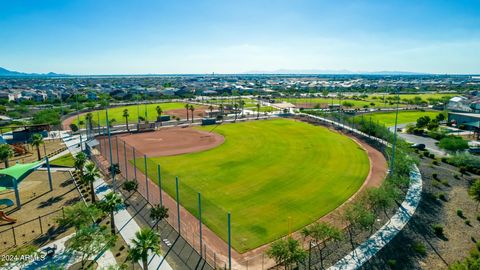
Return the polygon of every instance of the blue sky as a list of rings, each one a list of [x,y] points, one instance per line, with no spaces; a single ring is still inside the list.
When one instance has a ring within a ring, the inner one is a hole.
[[[74,74],[136,74],[159,73],[235,73],[260,70],[292,69],[297,70],[408,71],[436,73],[480,73],[480,1],[405,0],[401,1],[351,0],[347,1],[296,0],[284,1],[244,0],[240,1],[218,0],[189,1],[179,0],[132,1],[114,0],[43,1],[0,0],[0,67],[27,72],[56,72]]]

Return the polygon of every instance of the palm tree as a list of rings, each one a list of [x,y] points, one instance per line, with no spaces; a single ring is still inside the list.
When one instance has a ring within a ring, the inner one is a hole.
[[[13,157],[14,156],[14,152],[12,148],[7,144],[3,144],[1,145],[0,146],[0,160],[5,163],[5,168],[8,168],[9,166],[9,158]]]
[[[169,217],[168,212],[168,208],[159,205],[155,205],[150,211],[150,218],[154,220],[156,225],[158,226],[158,223],[162,220]]]
[[[243,115],[244,114],[243,110],[244,111],[245,102],[243,99],[239,101],[239,103],[241,110],[241,114]]]
[[[129,115],[129,113],[128,109],[124,109],[123,111],[123,115],[121,115],[125,118],[125,122],[127,130],[127,131],[131,131],[129,129],[128,119]]]
[[[194,111],[195,109],[193,105],[190,105],[189,111],[190,109],[191,113],[191,117],[192,119],[191,120],[193,124],[194,121]]]
[[[258,103],[256,104],[257,110],[257,121],[259,119],[260,109],[261,106],[260,103]]]
[[[106,213],[110,214],[110,216],[111,222],[110,220],[111,230],[112,234],[115,234],[115,226],[114,215],[119,209],[123,204],[123,201],[121,197],[117,194],[113,192],[109,192],[105,197],[99,204],[99,207]]]
[[[162,121],[161,116],[163,112],[162,108],[160,106],[156,106],[156,111],[158,115],[158,119],[160,123],[160,126],[162,126]]]
[[[85,153],[81,152],[78,152],[74,158],[74,166],[80,173],[80,179],[84,180],[83,179],[84,175],[83,176],[84,168],[84,167],[87,161],[87,157]]]
[[[31,145],[36,147],[37,151],[38,158],[39,162],[41,160],[40,147],[41,144],[44,144],[43,138],[41,134],[37,133],[35,134],[33,134],[32,138]]]
[[[94,185],[92,184],[94,183],[96,178],[100,177],[100,173],[98,169],[94,163],[90,163],[85,166],[86,171],[84,177],[83,175],[83,179],[84,183],[86,183],[90,185],[90,190],[92,203],[95,203],[96,200],[95,197]]]
[[[237,114],[239,106],[236,102],[234,105],[234,112],[235,116],[234,121],[238,120],[237,119]]]
[[[214,108],[211,104],[208,108],[210,111],[210,113],[212,113]]]
[[[185,108],[187,113],[187,122],[189,119],[189,115],[190,105],[189,104],[185,104]]]
[[[219,107],[221,115],[223,116],[224,114],[224,106],[222,103]]]
[[[91,132],[93,126],[92,123],[93,116],[91,112],[90,112],[86,114],[85,118],[88,124],[88,128]]]
[[[135,233],[135,237],[132,241],[134,246],[129,250],[128,259],[133,262],[142,261],[143,269],[148,269],[148,257],[149,251],[157,255],[160,251],[160,237],[156,232],[149,228],[144,228]]]

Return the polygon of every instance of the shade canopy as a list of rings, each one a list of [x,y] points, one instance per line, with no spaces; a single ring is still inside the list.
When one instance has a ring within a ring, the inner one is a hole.
[[[21,164],[18,163],[8,168],[2,169],[0,171],[0,176],[8,176],[13,179],[13,180],[18,182],[31,172],[42,165],[42,161],[37,161],[37,162]],[[12,188],[12,183],[8,184],[7,185],[5,181],[0,181],[0,190],[2,187],[7,188]]]

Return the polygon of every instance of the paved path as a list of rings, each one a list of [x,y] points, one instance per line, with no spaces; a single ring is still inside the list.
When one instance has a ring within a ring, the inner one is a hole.
[[[140,227],[126,209],[122,209],[114,214],[115,225],[120,234],[125,241],[129,246],[132,246],[132,241],[135,237],[135,233],[140,230]],[[149,269],[155,269],[170,270],[172,269],[166,260],[162,256],[158,255],[149,255]],[[95,192],[98,198],[102,200],[105,196],[107,194],[113,191],[108,184],[101,178],[97,177],[94,183]],[[74,155],[80,151],[80,147],[78,146],[80,142],[79,136],[70,136],[65,133],[61,135],[70,152]]]
[[[447,156],[445,152],[440,149],[436,144],[438,141],[429,137],[418,136],[416,135],[405,133],[397,132],[397,135],[408,142],[415,144],[425,144],[427,150],[428,150],[438,156],[442,157]],[[399,128],[403,128],[407,126],[409,124],[400,124],[396,127]],[[394,131],[394,127],[390,127],[389,129],[392,133]]]
[[[67,236],[42,247],[38,251],[42,253],[49,249],[56,247],[55,255],[51,258],[47,258],[43,260],[40,258],[35,260],[23,267],[10,265],[11,266],[5,269],[21,270],[19,269],[25,270],[46,269],[50,266],[62,267],[62,269],[66,269],[75,263],[80,261],[82,259],[78,256],[76,256],[68,251],[66,251],[65,245],[66,241],[73,237],[73,234]],[[102,269],[117,265],[115,258],[109,249],[103,253],[101,257],[97,259],[98,269]],[[90,259],[94,259],[93,255]]]

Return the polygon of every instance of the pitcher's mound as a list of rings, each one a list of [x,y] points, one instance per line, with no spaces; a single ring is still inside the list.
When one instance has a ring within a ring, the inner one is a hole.
[[[151,157],[168,156],[203,151],[216,147],[224,142],[224,137],[216,133],[211,133],[190,128],[176,128],[166,128],[153,132],[140,133],[121,136],[121,139],[131,146],[135,147],[139,151]]]

